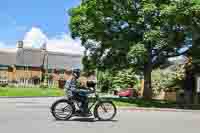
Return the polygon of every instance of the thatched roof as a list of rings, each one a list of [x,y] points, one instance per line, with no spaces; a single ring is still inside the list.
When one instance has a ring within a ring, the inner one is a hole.
[[[8,66],[15,64],[16,64],[16,53],[17,49],[0,49],[0,64],[4,66],[5,66],[9,65]]]
[[[39,67],[43,64],[43,60],[44,60],[44,64],[46,67],[48,63],[48,68],[53,69],[62,69],[67,68],[80,67],[81,65],[81,55],[75,54],[73,56],[73,54],[57,52],[45,51],[38,48],[20,48],[18,49],[0,49],[0,64],[2,65],[6,65],[29,66]]]

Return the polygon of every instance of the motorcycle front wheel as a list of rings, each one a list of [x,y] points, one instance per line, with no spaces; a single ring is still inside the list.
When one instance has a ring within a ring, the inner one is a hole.
[[[94,113],[95,117],[102,121],[107,121],[111,120],[116,116],[117,110],[117,109],[114,103],[110,101],[102,101],[100,102],[96,105],[94,109]]]

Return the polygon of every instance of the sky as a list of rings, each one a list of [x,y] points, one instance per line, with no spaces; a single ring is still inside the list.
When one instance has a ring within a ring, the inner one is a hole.
[[[59,51],[64,51],[81,53],[83,49],[80,45],[80,40],[73,40],[70,36],[70,31],[68,26],[69,22],[69,17],[67,11],[71,8],[76,6],[80,4],[80,0],[1,0],[0,3],[0,48],[15,48],[17,40],[24,40],[26,47],[40,47],[43,43],[47,43],[48,50]]]

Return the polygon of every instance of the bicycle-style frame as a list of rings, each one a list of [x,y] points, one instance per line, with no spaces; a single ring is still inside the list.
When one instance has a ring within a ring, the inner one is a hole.
[[[89,101],[89,103],[93,103],[89,106],[88,104],[88,108],[91,112],[92,107],[97,104],[97,103],[101,101],[98,94],[95,94],[95,97],[93,101]]]

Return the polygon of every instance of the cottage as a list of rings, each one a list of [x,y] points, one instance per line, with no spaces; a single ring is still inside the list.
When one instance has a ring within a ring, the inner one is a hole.
[[[29,48],[23,47],[23,41],[19,41],[17,45],[17,48],[7,49],[0,49],[0,82],[19,82],[23,80],[24,81],[26,80],[27,82],[32,81],[33,83],[33,79],[41,79],[42,75],[42,68],[44,68],[49,71],[48,72],[51,78],[51,80],[59,80],[61,76],[65,77],[64,74],[64,70],[67,68],[81,67],[81,55],[77,54],[65,53],[49,51],[47,50],[45,45],[40,48]]]

